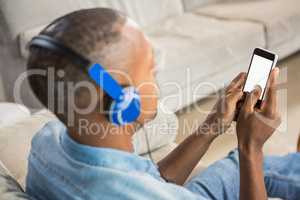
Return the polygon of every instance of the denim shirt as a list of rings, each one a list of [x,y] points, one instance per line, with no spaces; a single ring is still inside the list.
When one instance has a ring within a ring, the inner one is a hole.
[[[158,167],[149,160],[135,154],[107,148],[100,148],[83,145],[77,143],[68,136],[65,126],[60,121],[51,121],[33,137],[29,160],[26,190],[30,195],[39,200],[69,200],[73,199],[80,200],[111,200],[115,199],[134,200],[180,200],[178,199],[201,200],[205,199],[191,192],[185,188],[174,184],[165,182],[158,171]]]

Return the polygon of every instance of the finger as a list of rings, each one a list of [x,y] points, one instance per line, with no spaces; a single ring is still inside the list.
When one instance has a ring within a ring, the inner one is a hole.
[[[227,90],[237,89],[238,87],[238,89],[243,87],[244,84],[246,79],[246,74],[247,73],[243,72],[241,73],[233,79],[227,88]]]
[[[243,91],[240,89],[234,89],[236,90],[232,90],[229,95],[230,101],[234,104],[236,104],[238,101],[242,99],[243,95]]]
[[[255,108],[255,106],[261,95],[262,90],[261,87],[257,86],[256,87],[251,93],[247,95],[245,101],[244,106],[244,110],[248,112],[253,112]]]
[[[262,109],[266,112],[271,114],[275,112],[276,112],[277,106],[277,88],[276,83],[277,85],[277,79],[279,75],[279,70],[278,68],[274,68],[271,73],[270,78],[267,85],[267,89],[266,98],[263,105]]]

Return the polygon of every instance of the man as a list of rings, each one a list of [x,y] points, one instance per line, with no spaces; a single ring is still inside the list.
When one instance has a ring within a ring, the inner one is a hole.
[[[281,122],[276,104],[276,79],[279,72],[276,68],[270,77],[268,94],[261,109],[256,109],[255,105],[261,93],[259,88],[247,95],[240,111],[236,126],[238,141],[238,151],[231,152],[228,157],[217,162],[185,184],[186,179],[217,136],[225,132],[231,124],[235,116],[237,103],[243,96],[242,87],[245,81],[245,72],[238,75],[225,90],[225,95],[220,99],[215,108],[196,132],[189,137],[165,158],[156,164],[133,153],[132,136],[139,127],[155,117],[157,105],[157,94],[154,76],[154,62],[153,53],[150,43],[134,23],[118,12],[110,9],[97,8],[74,12],[58,19],[43,30],[41,34],[50,36],[95,63],[99,63],[107,69],[117,82],[124,86],[135,86],[141,97],[141,113],[136,122],[122,126],[116,126],[110,122],[102,111],[110,101],[106,94],[90,79],[86,72],[88,67],[73,62],[62,54],[36,47],[31,49],[28,65],[28,70],[48,70],[47,76],[33,75],[29,77],[30,84],[37,97],[57,115],[61,122],[56,121],[48,123],[33,139],[29,162],[29,169],[27,179],[27,192],[37,199],[132,199],[136,200],[145,199],[161,200],[166,199],[200,199],[233,199],[250,200],[267,199],[267,195],[271,197],[280,197],[286,199],[297,199],[300,195],[300,154],[296,153],[281,157],[268,157],[263,160],[262,147]],[[62,93],[70,83],[79,83],[83,82],[90,87],[76,87],[75,94]],[[96,131],[92,129],[81,129],[80,124],[81,119],[91,124],[98,124],[101,128]],[[54,83],[48,82],[50,75],[50,68],[54,70]],[[94,110],[89,108],[91,104],[97,105]],[[69,95],[75,98],[70,103]],[[95,92],[90,92],[89,88],[95,88]],[[53,88],[54,92],[48,95]],[[79,112],[84,110],[89,112]]]

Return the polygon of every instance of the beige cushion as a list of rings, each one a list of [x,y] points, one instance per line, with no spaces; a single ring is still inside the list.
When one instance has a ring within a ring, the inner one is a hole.
[[[28,44],[34,36],[37,36],[46,26],[47,25],[43,25],[26,31],[19,34],[19,39],[18,37],[19,42],[19,46],[21,55],[22,57],[27,58],[29,57]]]
[[[221,4],[213,5],[198,9],[195,13],[208,16],[215,17],[228,20],[243,21],[251,21],[258,24],[263,24],[266,29],[266,33],[267,47],[272,50],[274,49],[279,50],[278,54],[282,57],[287,55],[300,49],[299,35],[300,29],[300,0],[263,0],[261,1],[255,1],[239,3],[227,4]],[[280,46],[286,47],[285,49],[280,51]]]
[[[156,163],[163,159],[164,157],[172,151],[178,146],[175,142],[172,142],[167,145],[163,146],[163,147],[156,150],[152,152],[151,153],[152,159],[153,157],[154,162],[156,162]],[[144,154],[142,154],[143,157],[151,159],[150,158],[150,157],[148,153]]]
[[[156,116],[153,121],[149,122],[150,123],[145,124],[144,128],[140,129],[137,133],[134,134],[133,139],[133,143],[135,144],[136,150],[138,154],[143,154],[148,152],[146,133],[149,140],[150,151],[156,150],[161,148],[161,147],[165,146],[174,142],[176,138],[178,129],[178,121],[177,117],[174,113],[169,111],[167,108],[162,105],[160,105],[160,107]]]
[[[178,146],[176,143],[171,143],[151,153],[151,155],[154,161],[155,162],[157,163],[158,162],[164,158]],[[194,177],[195,176],[201,173],[207,166],[205,165],[200,161],[193,170],[187,180],[187,181]],[[149,154],[146,154],[142,156],[150,159],[150,158]]]
[[[265,45],[263,26],[252,22],[227,21],[186,13],[186,14],[166,20],[155,26],[149,27],[146,31],[152,43],[162,51],[164,55],[165,68],[157,75],[161,91],[161,97],[167,97],[170,95],[182,95],[177,102],[167,103],[173,99],[161,100],[166,105],[173,105],[169,108],[175,110],[196,101],[193,97],[192,90],[203,82],[203,87],[197,91],[203,93],[203,96],[200,94],[194,95],[200,98],[209,95],[206,93],[211,93],[218,89],[236,75],[231,73],[226,76],[228,72],[246,71],[249,64],[250,55],[255,47],[264,47]],[[208,86],[212,86],[210,92],[205,90]],[[217,79],[213,78],[218,75],[222,75]],[[178,108],[174,109],[173,104]],[[205,84],[209,81],[206,87]]]
[[[200,7],[207,6],[213,4],[220,3],[224,3],[239,2],[256,1],[261,1],[259,0],[183,0],[184,11],[185,10],[187,12],[192,11]]]
[[[185,10],[187,12],[192,11],[202,6],[208,5],[216,3],[223,1],[225,0],[183,0],[184,11]]]
[[[126,13],[143,26],[154,23],[168,16],[181,14],[183,11],[181,0],[109,0],[38,0],[40,1],[33,0],[0,0],[0,7],[5,17],[14,38],[20,33],[38,26],[50,23],[53,20],[67,13],[84,8],[105,7],[111,7],[122,11]]]

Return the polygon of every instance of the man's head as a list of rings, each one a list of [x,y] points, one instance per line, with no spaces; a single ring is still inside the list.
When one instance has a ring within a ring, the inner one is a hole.
[[[148,41],[135,23],[124,15],[114,10],[102,8],[97,8],[77,11],[57,19],[41,32],[41,34],[51,36],[76,52],[95,63],[99,63],[106,68],[115,79],[123,86],[135,86],[141,95],[141,105],[142,113],[138,120],[142,123],[153,118],[155,114],[157,105],[157,88],[154,79],[154,63],[152,47]],[[29,82],[34,92],[40,101],[57,115],[65,124],[69,124],[69,117],[74,114],[75,116],[75,121],[83,117],[92,116],[102,120],[106,120],[103,112],[109,103],[109,98],[89,77],[87,73],[88,66],[81,66],[75,63],[64,55],[44,49],[33,47],[31,51],[28,63],[28,70],[39,69],[48,70],[47,76],[35,75],[29,76]],[[52,76],[49,70],[52,69]]]

